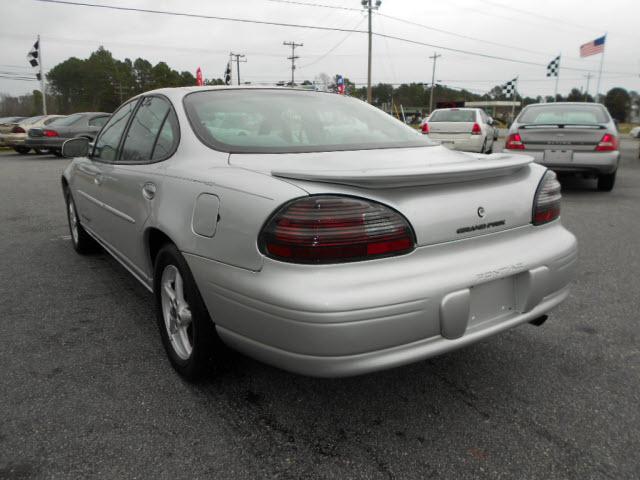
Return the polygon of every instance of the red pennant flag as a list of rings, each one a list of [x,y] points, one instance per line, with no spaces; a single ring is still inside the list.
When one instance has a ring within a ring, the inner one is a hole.
[[[198,67],[196,74],[196,85],[199,86],[203,86],[204,84],[202,71],[200,67]]]

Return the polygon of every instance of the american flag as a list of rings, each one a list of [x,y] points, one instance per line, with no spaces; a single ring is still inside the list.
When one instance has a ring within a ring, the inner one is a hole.
[[[580,47],[580,56],[585,57],[605,52],[604,51],[606,35],[584,44]]]

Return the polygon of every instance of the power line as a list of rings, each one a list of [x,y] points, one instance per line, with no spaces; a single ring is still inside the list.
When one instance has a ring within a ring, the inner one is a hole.
[[[314,3],[309,3],[297,1],[289,0],[268,0],[268,1],[276,3],[290,4],[303,6],[316,7],[341,10],[352,11],[360,12],[360,9],[347,7],[338,6],[322,4]]]
[[[329,31],[335,31],[368,34],[368,31],[354,29],[290,23],[268,21],[249,19],[177,12],[147,9],[100,4],[96,4],[85,2],[74,2],[66,0],[33,0],[38,2],[108,9],[131,12],[146,13],[192,18],[199,18],[203,19],[216,20],[294,28],[311,29]],[[505,57],[449,47],[410,39],[393,35],[384,34],[372,32],[374,36],[390,39],[406,43],[428,47],[478,57],[509,62],[541,67],[546,67],[546,63],[542,63]],[[564,67],[565,70],[569,70],[587,72],[591,69],[573,67]],[[610,71],[609,73],[635,75],[635,73],[629,72],[614,72]]]
[[[313,65],[321,61],[325,58],[332,53],[350,37],[354,32],[349,32],[338,42],[325,53],[315,60],[307,64],[301,65],[301,68],[305,68]],[[353,27],[355,28],[359,27],[365,19],[364,17]],[[305,54],[308,56],[313,56],[315,55]],[[272,1],[280,1],[278,0],[269,0]]]

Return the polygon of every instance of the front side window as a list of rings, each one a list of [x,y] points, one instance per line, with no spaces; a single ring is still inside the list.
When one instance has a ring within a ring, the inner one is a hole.
[[[131,123],[131,125],[126,135],[120,160],[124,162],[132,162],[147,161],[152,159],[154,146],[165,122],[167,116],[171,108],[169,104],[165,99],[158,97],[146,97],[142,101]]]
[[[105,161],[116,161],[118,148],[123,133],[126,127],[128,121],[137,103],[137,99],[128,103],[115,112],[103,129],[95,144],[93,158]]]
[[[382,111],[356,99],[335,94],[274,89],[240,89],[220,91],[212,90],[192,93],[184,97],[184,105],[192,127],[201,141],[212,148],[223,151],[241,153],[276,153],[353,150],[385,148],[421,147],[434,145],[428,138]]]

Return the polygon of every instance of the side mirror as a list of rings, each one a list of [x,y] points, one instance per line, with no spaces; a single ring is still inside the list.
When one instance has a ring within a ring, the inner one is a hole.
[[[62,155],[67,158],[84,157],[88,156],[89,150],[89,140],[86,138],[80,137],[76,138],[70,139],[64,142],[62,148]]]

